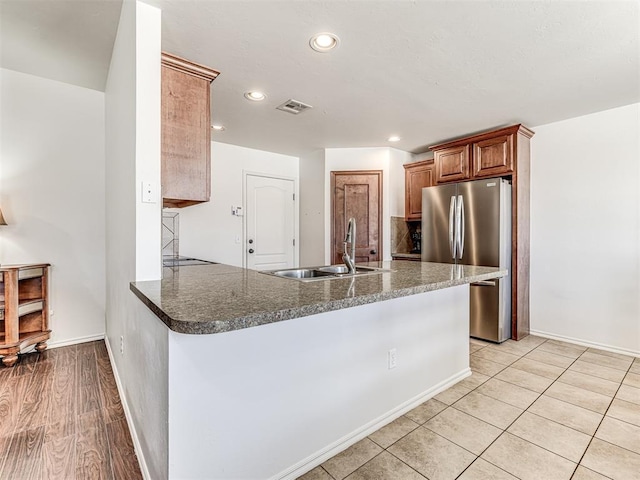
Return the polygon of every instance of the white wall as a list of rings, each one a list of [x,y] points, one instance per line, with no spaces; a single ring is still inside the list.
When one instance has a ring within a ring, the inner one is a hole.
[[[317,266],[325,263],[325,229],[330,226],[325,224],[325,187],[324,183],[325,175],[325,159],[324,150],[318,150],[300,157],[300,266]]]
[[[413,154],[396,149],[389,149],[390,189],[390,216],[404,217],[405,213],[405,170],[403,165],[413,161]]]
[[[640,355],[640,103],[627,106],[537,127],[532,141],[531,234],[531,328],[534,332]]]
[[[160,10],[137,1],[125,0],[123,6],[109,71],[105,95],[106,131],[106,176],[107,340],[112,356],[115,375],[119,382],[141,466],[148,478],[167,478],[168,416],[168,329],[129,291],[129,283],[135,280],[160,278],[160,223],[161,203],[141,204],[141,178],[159,184],[160,166]],[[120,353],[120,338],[124,339],[124,354]]]
[[[263,151],[216,142],[212,142],[211,161],[212,165],[211,182],[211,201],[205,203],[180,209],[169,209],[179,213],[180,231],[180,254],[241,267],[246,249],[244,240],[243,223],[244,217],[234,216],[230,213],[232,206],[243,206],[244,173],[259,173],[296,179],[296,198],[299,199],[298,186],[299,181],[298,158],[290,156]],[[299,242],[296,242],[296,263],[298,258]],[[300,237],[296,226],[296,238]],[[236,243],[236,237],[240,237],[240,243]]]
[[[187,335],[169,332],[170,364],[170,479],[294,479],[468,374],[468,330],[469,286],[463,285],[451,288],[216,335]],[[397,368],[388,370],[388,350],[397,349]]]
[[[103,337],[105,327],[105,228],[104,93],[13,71],[2,69],[0,73],[0,113],[1,117],[0,144],[0,203],[8,226],[0,227],[0,263],[51,262],[50,307],[55,312],[49,321],[52,334],[50,345],[73,343]]]

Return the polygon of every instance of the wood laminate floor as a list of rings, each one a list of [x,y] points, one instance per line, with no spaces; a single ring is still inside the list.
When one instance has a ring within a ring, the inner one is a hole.
[[[77,480],[94,479],[133,480],[142,478],[114,378],[104,340],[48,350],[41,354],[32,353],[21,356],[18,364],[10,368],[0,365],[0,479],[24,480],[45,479]]]

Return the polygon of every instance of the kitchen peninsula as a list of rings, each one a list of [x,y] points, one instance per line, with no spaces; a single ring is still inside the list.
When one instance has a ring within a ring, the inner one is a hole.
[[[491,267],[455,266],[435,263],[394,261],[368,264],[391,271],[358,277],[302,282],[226,265],[197,266],[166,270],[163,280],[131,283],[131,290],[168,328],[167,390],[168,394],[168,469],[170,478],[295,478],[468,375],[469,283],[504,276],[507,272]]]

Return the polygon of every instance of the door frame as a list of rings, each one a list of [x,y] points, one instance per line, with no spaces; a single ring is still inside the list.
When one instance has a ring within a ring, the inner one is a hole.
[[[335,197],[336,177],[340,175],[376,175],[378,180],[378,229],[379,235],[378,244],[379,258],[381,262],[384,258],[383,244],[384,246],[383,219],[383,170],[337,170],[330,172],[330,242],[331,246],[330,259],[330,263],[332,263],[336,253],[335,232],[334,224],[335,216]]]
[[[295,242],[294,249],[294,260],[293,258],[294,267],[298,267],[299,257],[299,201],[298,178],[282,175],[246,170],[242,170],[242,203],[244,211],[242,217],[242,240],[241,244],[242,250],[242,264],[243,268],[247,268],[247,257],[248,253],[247,240],[247,211],[248,207],[247,196],[247,176],[256,176],[280,180],[293,181],[293,188],[295,197],[294,202],[294,238]]]

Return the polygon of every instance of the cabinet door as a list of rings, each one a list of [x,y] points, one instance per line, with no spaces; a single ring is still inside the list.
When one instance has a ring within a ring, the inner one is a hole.
[[[422,212],[422,188],[434,185],[433,178],[434,163],[430,163],[426,164],[420,161],[420,163],[405,165],[405,220],[420,220]]]
[[[162,190],[164,206],[181,207],[210,200],[210,84],[208,80],[163,66],[162,71]]]
[[[434,157],[436,168],[436,184],[463,180],[470,178],[470,145],[464,145],[434,151]]]
[[[514,135],[504,135],[473,143],[473,155],[474,177],[485,177],[505,175],[513,173],[513,165],[515,154],[513,150],[514,146]]]

